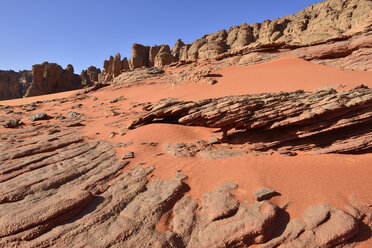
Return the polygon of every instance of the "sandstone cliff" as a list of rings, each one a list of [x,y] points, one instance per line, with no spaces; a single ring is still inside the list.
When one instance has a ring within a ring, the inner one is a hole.
[[[188,47],[179,40],[174,47],[172,54],[179,58],[186,59],[199,59],[212,58],[219,54],[233,50],[242,48],[251,44],[257,45],[261,45],[281,42],[293,46],[307,46],[312,45],[336,38],[348,36],[359,32],[368,27],[371,23],[372,13],[372,2],[368,0],[329,0],[310,6],[296,14],[290,15],[272,20],[267,20],[262,23],[258,23],[250,25],[244,23],[239,26],[231,27],[228,31],[224,30],[206,35],[200,39],[196,40]]]

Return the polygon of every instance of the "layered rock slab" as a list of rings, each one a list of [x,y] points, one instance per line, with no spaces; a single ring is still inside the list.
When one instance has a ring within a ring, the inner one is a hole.
[[[360,86],[342,93],[335,90],[321,90],[314,92],[305,92],[300,90],[295,92],[281,93],[269,93],[253,95],[234,96],[196,101],[179,101],[175,99],[165,99],[146,107],[147,113],[131,123],[128,127],[132,128],[151,123],[159,119],[172,123],[176,122],[183,125],[219,128],[227,135],[228,131],[241,132],[240,137],[246,137],[245,142],[250,149],[263,151],[271,149],[281,150],[285,149],[309,151],[313,153],[358,153],[370,151],[372,144],[372,132],[370,125],[372,118],[372,91],[368,87]]]

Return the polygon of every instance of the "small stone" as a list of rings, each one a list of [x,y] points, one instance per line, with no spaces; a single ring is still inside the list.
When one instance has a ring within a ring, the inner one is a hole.
[[[55,116],[54,119],[65,119],[65,117],[60,114],[59,114]]]
[[[129,151],[123,155],[122,158],[123,160],[126,159],[134,158],[134,152],[130,151]]]
[[[82,104],[78,104],[73,106],[70,108],[73,109],[79,108],[79,109],[84,105]]]
[[[32,121],[45,120],[46,120],[50,117],[45,113],[39,113],[35,114],[31,116],[30,115],[30,120]]]
[[[114,138],[117,133],[113,132],[111,132],[109,138],[111,138],[109,139]]]
[[[208,141],[208,145],[209,143],[210,145],[219,143],[220,141],[217,137],[213,137]]]
[[[81,118],[83,114],[78,113],[73,111],[69,111],[68,114],[69,114],[71,118],[80,119]]]
[[[259,201],[267,200],[276,195],[280,195],[277,192],[271,189],[265,188],[261,188],[263,189],[256,190],[254,193],[256,200]]]
[[[54,134],[62,131],[58,129],[52,129],[48,131],[48,133],[49,135]]]
[[[126,99],[122,96],[111,100],[110,99],[110,103],[115,103],[121,100],[125,100]]]
[[[6,128],[15,128],[23,124],[21,123],[19,118],[15,118],[17,119],[10,120],[6,122],[2,125]]]

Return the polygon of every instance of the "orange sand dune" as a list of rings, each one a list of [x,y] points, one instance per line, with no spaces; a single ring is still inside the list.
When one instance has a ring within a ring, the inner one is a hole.
[[[341,71],[336,68],[316,64],[294,57],[285,57],[266,63],[249,66],[231,66],[215,71],[214,74],[221,74],[223,77],[216,77],[218,83],[214,85],[203,85],[192,83],[176,88],[166,85],[150,85],[139,87],[135,87],[123,90],[119,90],[123,94],[134,101],[156,101],[162,98],[169,97],[175,97],[184,100],[197,100],[231,95],[252,94],[268,92],[293,91],[301,89],[308,91],[313,91],[327,85],[335,85],[339,84],[344,85],[348,88],[354,87],[363,84],[372,87],[372,72],[360,71]],[[111,93],[120,95],[114,91]]]
[[[65,98],[70,96],[79,91],[80,90],[76,90],[72,91],[69,91],[51,94],[42,95],[40,96],[28,97],[16,99],[6,100],[0,101],[0,105],[6,105],[15,106],[20,105],[29,104],[33,102],[40,101],[45,101],[49,100]]]

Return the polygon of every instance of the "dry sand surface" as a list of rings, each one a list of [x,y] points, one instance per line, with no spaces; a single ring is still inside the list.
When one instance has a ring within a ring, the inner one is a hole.
[[[58,104],[53,102],[45,103],[37,112],[45,112],[53,116],[57,113],[66,113],[73,105],[82,104],[79,108],[72,110],[84,114],[86,118],[83,129],[89,140],[106,140],[112,142],[133,142],[131,146],[117,149],[119,158],[128,151],[134,151],[135,157],[130,164],[143,163],[156,165],[150,178],[173,178],[178,169],[189,177],[186,181],[190,188],[189,194],[195,199],[200,199],[204,193],[215,189],[221,184],[228,181],[238,184],[238,188],[233,191],[241,202],[254,200],[253,191],[265,187],[273,189],[282,194],[271,199],[279,206],[288,205],[287,210],[291,218],[299,217],[309,205],[321,203],[329,204],[342,209],[348,204],[352,196],[362,203],[372,203],[372,154],[354,155],[300,155],[293,157],[278,155],[250,155],[219,160],[209,160],[198,157],[188,157],[176,158],[163,152],[164,144],[181,142],[190,143],[220,135],[215,128],[193,127],[171,124],[155,123],[127,131],[125,135],[120,135],[120,128],[131,121],[136,114],[140,112],[144,102],[155,102],[162,98],[173,97],[183,100],[196,100],[234,95],[300,90],[312,91],[328,85],[343,90],[362,84],[372,87],[372,72],[358,71],[341,71],[335,68],[315,64],[292,57],[286,57],[267,63],[249,66],[232,66],[214,71],[221,77],[216,77],[218,83],[214,85],[200,85],[191,83],[175,88],[169,85],[146,85],[123,88],[110,86],[89,94],[89,98]],[[76,91],[0,102],[1,105],[22,105],[38,100],[42,101],[67,97],[76,94]],[[372,243],[368,241],[360,243],[359,247],[372,247]],[[114,103],[108,101],[121,96],[125,98]],[[115,116],[111,110],[122,114]],[[29,124],[30,120],[24,119],[25,124]],[[341,89],[338,84],[346,86]],[[147,143],[157,143],[156,146]],[[48,120],[52,123],[56,120]]]

